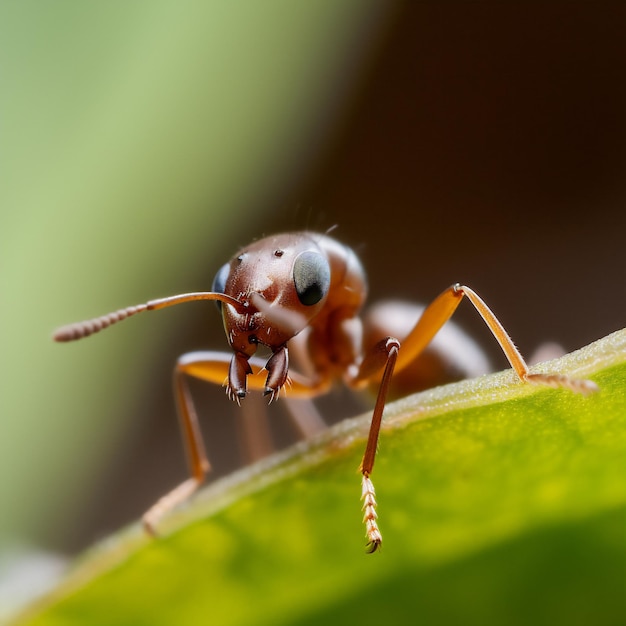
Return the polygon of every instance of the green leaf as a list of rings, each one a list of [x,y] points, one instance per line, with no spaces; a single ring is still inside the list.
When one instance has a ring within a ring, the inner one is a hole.
[[[135,525],[91,550],[52,594],[30,610],[23,623],[47,625],[76,624],[360,624],[378,623],[552,625],[626,623],[623,595],[626,570],[626,391],[626,331],[620,331],[574,354],[538,367],[537,371],[563,372],[575,377],[592,377],[601,392],[586,396],[519,383],[509,371],[415,395],[388,406],[373,480],[377,488],[379,521],[384,540],[382,552],[367,556],[359,508],[360,483],[358,469],[370,416],[344,421],[314,442],[304,443],[209,486],[187,507],[164,520],[162,538],[149,541]]]

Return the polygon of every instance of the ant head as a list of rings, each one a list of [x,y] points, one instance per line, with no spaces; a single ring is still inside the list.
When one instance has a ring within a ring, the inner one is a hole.
[[[256,242],[238,252],[233,259],[219,270],[213,283],[212,291],[229,295],[242,304],[240,311],[230,305],[217,304],[222,312],[226,334],[232,349],[250,356],[255,353],[258,344],[265,345],[275,351],[306,327],[323,306],[329,290],[331,277],[330,266],[327,258],[311,236],[304,233],[293,233],[269,237]]]

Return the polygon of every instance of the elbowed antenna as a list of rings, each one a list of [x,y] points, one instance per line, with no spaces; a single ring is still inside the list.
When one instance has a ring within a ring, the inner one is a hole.
[[[69,342],[87,337],[127,318],[144,311],[155,310],[183,303],[200,300],[217,300],[233,306],[240,313],[245,312],[245,305],[237,299],[222,293],[214,292],[192,292],[194,293],[183,294],[152,300],[146,303],[127,307],[92,319],[66,325],[59,328],[53,334],[54,341],[61,342]]]

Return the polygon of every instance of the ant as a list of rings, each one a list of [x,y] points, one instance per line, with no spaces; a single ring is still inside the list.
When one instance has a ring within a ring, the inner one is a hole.
[[[377,523],[375,492],[371,477],[374,466],[383,412],[394,372],[401,373],[414,364],[466,296],[489,328],[521,381],[528,383],[562,387],[585,395],[598,389],[593,382],[560,375],[530,373],[527,364],[503,327],[482,299],[470,288],[457,283],[447,289],[425,308],[416,324],[400,339],[390,336],[375,341],[371,339],[374,323],[378,326],[378,335],[391,334],[388,316],[375,315],[362,319],[359,315],[366,299],[367,287],[364,269],[353,250],[327,235],[310,232],[295,232],[266,237],[242,249],[217,272],[210,292],[189,293],[153,300],[93,319],[62,327],[55,332],[54,340],[64,342],[81,339],[135,314],[198,300],[215,300],[221,313],[227,339],[232,352],[190,352],[179,357],[174,372],[174,389],[192,476],[156,502],[143,516],[143,526],[153,536],[158,523],[164,514],[191,496],[203,482],[210,469],[187,380],[190,376],[220,385],[225,381],[227,396],[239,404],[250,390],[260,391],[272,401],[287,384],[294,397],[313,397],[326,392],[336,380],[342,380],[351,388],[375,387],[377,391],[367,443],[359,469],[362,475],[362,495],[368,552],[373,553],[381,546],[382,536]],[[290,369],[289,348],[304,359],[313,376],[307,377]],[[267,361],[255,355],[259,346],[264,346],[272,353]],[[267,371],[267,377],[257,376],[263,369]]]

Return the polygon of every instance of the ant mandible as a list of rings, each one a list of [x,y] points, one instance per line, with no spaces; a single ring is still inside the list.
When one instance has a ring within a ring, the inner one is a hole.
[[[186,378],[193,377],[220,385],[225,381],[228,397],[238,403],[247,395],[248,389],[261,391],[272,400],[288,382],[292,397],[313,397],[326,392],[335,380],[342,380],[351,388],[378,387],[365,453],[359,469],[362,474],[362,495],[368,551],[373,553],[381,546],[382,536],[378,527],[374,486],[371,479],[383,413],[393,373],[405,370],[415,361],[454,312],[464,296],[472,303],[493,334],[519,378],[524,382],[567,388],[583,394],[596,390],[595,384],[586,380],[575,380],[563,375],[531,374],[526,363],[499,321],[481,298],[470,288],[457,284],[448,288],[429,305],[407,335],[400,339],[390,336],[376,342],[369,350],[363,351],[364,338],[371,336],[371,322],[359,317],[367,293],[366,278],[362,265],[353,250],[328,236],[310,232],[295,232],[266,237],[242,249],[217,272],[211,291],[177,295],[126,308],[94,319],[62,327],[55,332],[54,340],[64,342],[81,339],[135,314],[197,300],[215,300],[220,308],[228,342],[233,352],[191,352],[179,357],[174,372],[174,389],[192,476],[161,498],[143,516],[144,527],[151,535],[164,514],[188,498],[202,483],[210,468]],[[306,356],[314,375],[311,379],[289,369],[289,346]],[[254,356],[260,344],[272,351],[268,362]],[[257,375],[263,368],[268,372],[265,380]]]

